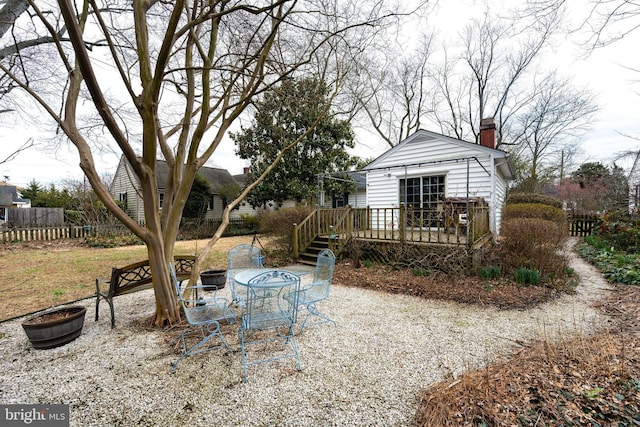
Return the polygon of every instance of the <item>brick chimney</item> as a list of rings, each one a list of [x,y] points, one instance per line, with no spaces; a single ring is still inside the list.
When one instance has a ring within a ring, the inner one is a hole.
[[[243,168],[243,174],[246,175],[249,173],[250,169],[251,168],[247,166]]]
[[[480,123],[480,145],[491,148],[495,148],[496,144],[496,126],[493,118],[483,118]]]

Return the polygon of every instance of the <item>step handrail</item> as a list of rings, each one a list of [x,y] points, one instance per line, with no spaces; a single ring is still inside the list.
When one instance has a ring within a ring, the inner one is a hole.
[[[293,254],[294,258],[298,258],[301,252],[305,250],[318,235],[318,222],[317,211],[314,210],[299,224],[294,223],[292,243]]]

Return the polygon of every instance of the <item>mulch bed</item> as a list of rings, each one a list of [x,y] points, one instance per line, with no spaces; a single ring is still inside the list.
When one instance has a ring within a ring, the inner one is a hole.
[[[520,285],[508,279],[482,279],[476,276],[458,276],[452,277],[440,272],[435,272],[424,276],[416,275],[410,269],[398,270],[378,266],[369,268],[363,267],[355,269],[349,261],[336,264],[334,275],[334,283],[346,286],[359,287],[396,294],[405,294],[430,299],[453,301],[465,304],[472,304],[496,307],[500,309],[526,309],[556,298],[563,293],[554,288],[539,286]]]

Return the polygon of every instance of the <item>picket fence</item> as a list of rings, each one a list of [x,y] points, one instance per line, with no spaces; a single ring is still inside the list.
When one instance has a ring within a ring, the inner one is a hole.
[[[64,239],[71,239],[102,236],[123,236],[132,235],[131,231],[122,225],[99,225],[95,226],[61,226],[39,227],[8,228],[0,229],[0,242],[4,243],[38,241],[50,241]],[[195,224],[184,221],[180,227],[180,231],[179,240],[205,238],[212,235],[220,224],[219,220],[208,220]],[[228,232],[234,229],[239,230],[243,230],[245,234],[258,231],[252,228],[256,225],[242,219],[232,219],[227,230]]]
[[[57,227],[53,226],[51,227],[38,227],[18,228],[0,229],[1,243],[40,241],[50,241],[64,239],[73,239],[78,238],[91,237],[99,235],[110,234],[122,235],[131,233],[123,227],[118,227],[100,226],[96,227],[90,226],[61,226]]]

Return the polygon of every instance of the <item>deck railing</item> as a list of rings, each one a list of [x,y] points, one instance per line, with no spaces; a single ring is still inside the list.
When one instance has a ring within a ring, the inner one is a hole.
[[[468,213],[457,205],[444,204],[435,209],[419,208],[363,208],[355,211],[355,217],[356,235],[363,238],[381,240],[391,240],[416,243],[443,243],[460,245],[465,244],[474,244],[489,233],[489,211],[488,206],[478,205],[470,207]]]
[[[294,256],[298,256],[314,239],[318,234],[337,237],[334,243],[339,251],[351,237],[368,239],[396,241],[414,243],[435,243],[471,246],[489,234],[489,209],[487,205],[474,204],[466,211],[466,206],[459,203],[443,203],[434,209],[397,207],[393,208],[364,208],[320,209],[319,225],[318,222],[318,211],[312,212],[302,223],[295,225],[293,238]]]

